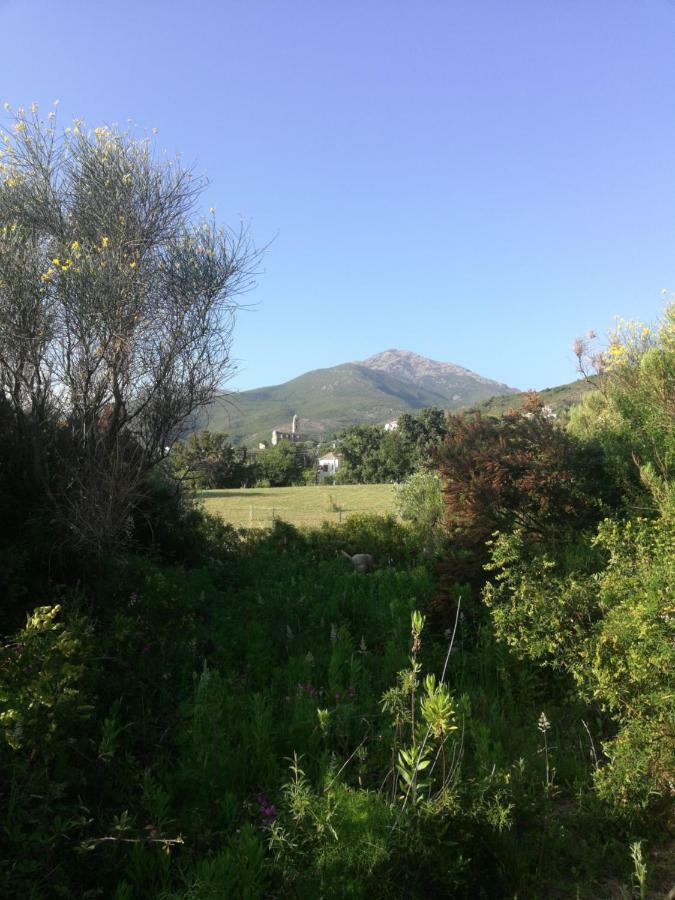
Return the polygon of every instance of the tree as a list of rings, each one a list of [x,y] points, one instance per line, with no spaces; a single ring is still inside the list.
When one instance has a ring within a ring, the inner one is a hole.
[[[339,436],[340,450],[344,456],[338,480],[348,483],[367,483],[400,482],[418,469],[431,463],[434,452],[447,433],[445,411],[436,408],[422,409],[417,416],[405,412],[398,418],[398,428],[388,431],[379,425],[356,425],[344,429]]]
[[[174,469],[180,477],[185,479],[198,488],[204,489],[234,487],[240,486],[245,472],[247,452],[245,447],[235,448],[228,440],[226,434],[204,430],[190,434],[186,442],[178,442],[172,451],[171,458]]]
[[[81,120],[58,132],[53,112],[43,121],[36,108],[11,115],[12,128],[0,134],[4,143],[0,165],[0,391],[12,409],[13,426],[29,458],[30,478],[41,485],[52,523],[63,541],[95,553],[117,546],[129,529],[129,521],[151,469],[160,462],[194,412],[212,399],[232,369],[229,354],[238,295],[251,287],[259,258],[245,232],[218,228],[213,216],[205,223],[194,220],[195,204],[205,184],[176,161],[159,162],[149,142],[109,127],[87,130]]]
[[[415,416],[404,414],[399,417],[397,431],[407,445],[411,445],[411,453],[414,458],[412,464],[416,467],[429,464],[435,451],[447,435],[447,413],[440,408],[432,407],[423,409]]]
[[[534,548],[562,546],[571,536],[595,525],[603,515],[619,503],[616,487],[608,472],[602,452],[593,442],[580,442],[543,414],[543,405],[537,394],[531,394],[525,408],[497,419],[457,415],[448,417],[449,434],[436,456],[443,487],[446,526],[451,542],[450,556],[444,574],[453,579],[457,577],[479,583],[483,580],[483,566],[489,557],[489,542],[496,531],[510,533],[519,530],[527,547]]]
[[[339,436],[339,446],[342,460],[338,473],[338,480],[347,483],[370,483],[379,481],[379,461],[377,457],[385,432],[381,426],[371,425],[355,425],[344,429]]]
[[[303,459],[292,444],[285,442],[281,442],[275,446],[266,449],[257,456],[257,467],[259,475],[262,479],[268,480],[271,487],[287,486],[301,483],[303,475]]]

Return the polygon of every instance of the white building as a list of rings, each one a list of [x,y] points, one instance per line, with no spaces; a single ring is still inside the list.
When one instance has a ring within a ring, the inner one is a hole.
[[[290,430],[287,428],[280,428],[272,430],[271,441],[272,446],[277,446],[277,444],[283,441],[293,443],[301,443],[306,441],[306,436],[298,432],[298,416],[296,413],[293,417]]]
[[[319,469],[318,474],[318,479],[319,483],[327,477],[334,477],[339,467],[340,457],[331,451],[321,456],[318,461],[318,465]]]
[[[393,420],[384,424],[384,431],[393,431],[398,429],[398,420]]]

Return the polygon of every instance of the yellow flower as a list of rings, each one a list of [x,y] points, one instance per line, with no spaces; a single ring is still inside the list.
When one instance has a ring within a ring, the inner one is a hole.
[[[130,268],[133,269],[135,269],[137,265],[138,264],[134,261],[133,260],[130,264]]]
[[[101,243],[101,248],[106,248],[109,244],[110,240],[109,237],[108,237],[103,236]]]
[[[58,266],[60,265],[60,261],[59,258],[55,258],[51,261],[53,265]]]
[[[71,250],[76,252],[80,249],[80,245],[78,241],[76,240],[72,242],[71,246]]]

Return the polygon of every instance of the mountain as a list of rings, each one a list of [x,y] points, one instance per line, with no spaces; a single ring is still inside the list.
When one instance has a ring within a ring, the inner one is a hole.
[[[228,433],[234,441],[250,444],[269,439],[273,428],[289,429],[293,414],[299,414],[299,431],[315,439],[327,437],[349,425],[385,423],[403,413],[434,406],[449,409],[463,408],[497,395],[518,393],[514,389],[453,364],[430,360],[409,351],[388,350],[364,360],[311,371],[283,384],[223,395],[212,403],[198,425]]]
[[[446,408],[457,408],[472,402],[499,394],[517,393],[516,389],[509,387],[505,384],[488,379],[458,365],[432,360],[409,351],[388,350],[370,357],[364,361],[356,364],[378,371],[382,371],[402,380],[411,382],[445,396],[451,405]]]

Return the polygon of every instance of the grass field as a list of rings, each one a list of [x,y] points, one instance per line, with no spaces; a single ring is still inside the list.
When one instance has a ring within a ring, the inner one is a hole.
[[[307,486],[284,488],[261,488],[213,490],[201,492],[200,496],[207,512],[219,515],[227,522],[240,527],[270,527],[276,517],[298,526],[315,526],[326,520],[338,522],[347,515],[357,513],[369,513],[384,514],[393,512],[393,484],[374,485]]]

